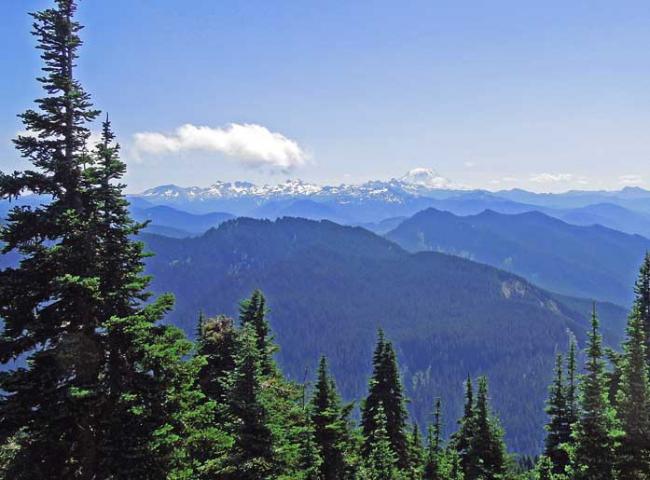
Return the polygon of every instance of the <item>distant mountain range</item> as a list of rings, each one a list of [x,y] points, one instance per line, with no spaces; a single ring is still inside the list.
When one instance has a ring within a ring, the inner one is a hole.
[[[136,221],[149,223],[145,230],[147,233],[155,233],[171,237],[180,238],[202,234],[211,228],[217,227],[225,221],[234,218],[232,214],[220,212],[215,212],[203,214],[193,214],[162,205],[144,208],[132,207],[131,212],[132,216]]]
[[[409,171],[402,177],[385,181],[372,181],[357,185],[321,186],[293,180],[274,186],[266,185],[260,186],[247,182],[216,182],[210,187],[181,187],[174,185],[161,186],[128,196],[134,216],[140,220],[152,220],[148,231],[176,237],[200,234],[230,217],[243,216],[274,219],[289,216],[318,220],[325,219],[347,225],[360,225],[379,233],[385,233],[396,226],[396,219],[406,218],[430,207],[460,215],[475,215],[487,210],[508,214],[514,214],[537,211],[575,225],[600,225],[626,233],[643,235],[650,238],[650,191],[635,187],[628,187],[618,191],[572,191],[560,194],[540,194],[517,189],[492,192],[484,190],[470,190],[455,186],[432,170],[420,168]],[[43,202],[39,197],[27,195],[18,199],[18,205],[33,205]],[[9,202],[0,202],[0,218],[5,217],[10,206]],[[149,210],[161,206],[168,207],[165,211]]]
[[[273,330],[281,346],[279,360],[285,370],[296,379],[302,379],[306,368],[312,372],[320,354],[329,355],[335,376],[347,398],[359,398],[365,390],[376,329],[381,326],[396,343],[406,384],[413,400],[411,407],[417,419],[424,420],[431,410],[430,398],[443,395],[450,430],[462,407],[462,379],[467,375],[489,374],[496,407],[503,415],[509,442],[517,452],[535,452],[543,435],[543,407],[555,352],[565,349],[570,333],[582,340],[588,327],[589,301],[553,295],[510,273],[457,257],[430,252],[412,253],[362,228],[341,226],[330,222],[287,218],[274,221],[241,218],[227,222],[197,238],[176,239],[144,234],[143,238],[155,256],[147,260],[155,292],[173,291],[178,302],[169,319],[192,334],[199,312],[236,314],[238,301],[259,286],[268,296]],[[609,303],[599,306],[609,342],[620,340],[626,318],[626,311]]]
[[[511,215],[503,214],[488,210],[476,215],[462,216],[430,208],[421,212],[402,222],[385,236],[410,251],[435,251],[457,255],[513,272],[544,288],[570,295],[605,300],[626,306],[631,304],[633,293],[631,289],[646,251],[650,251],[650,240],[638,235],[631,235],[600,226],[578,226],[569,224],[536,211]]]
[[[584,341],[592,298],[616,303],[598,303],[609,345],[617,344],[623,334],[634,278],[644,251],[650,247],[649,239],[621,232],[650,232],[649,212],[650,192],[633,188],[614,192],[571,192],[560,195],[543,195],[520,191],[493,192],[453,189],[433,172],[417,170],[399,179],[356,186],[322,187],[295,182],[271,188],[238,183],[207,189],[158,188],[129,198],[134,219],[150,222],[142,236],[155,256],[147,260],[147,271],[153,275],[155,292],[172,291],[178,303],[168,319],[193,334],[198,312],[236,314],[237,302],[259,286],[269,295],[272,325],[282,348],[278,359],[291,376],[302,380],[305,368],[313,368],[320,353],[327,354],[346,398],[359,398],[365,390],[375,329],[381,325],[396,342],[415,417],[423,421],[430,411],[429,399],[440,394],[445,398],[449,432],[462,407],[462,379],[468,374],[487,374],[491,379],[496,407],[504,416],[509,442],[518,452],[537,452],[542,435],[543,405],[555,352],[564,349],[570,334]],[[45,199],[26,195],[17,204],[29,207],[43,203]],[[0,267],[16,264],[17,254],[0,256]],[[0,218],[5,218],[11,205],[0,201]],[[236,217],[243,215],[280,219],[275,221]]]
[[[233,215],[275,219],[285,216],[294,216],[311,219],[326,219],[343,224],[372,226],[390,218],[411,216],[420,211],[431,207],[460,215],[474,215],[488,209],[501,213],[511,214],[538,211],[576,225],[601,225],[627,233],[634,233],[650,237],[650,192],[637,187],[628,187],[618,191],[572,191],[560,194],[542,194],[518,190],[491,192],[483,190],[471,190],[455,187],[434,171],[420,168],[409,172],[401,178],[384,181],[372,181],[357,185],[322,186],[294,180],[273,186],[260,186],[247,182],[217,182],[209,187],[181,187],[173,185],[160,186],[129,197],[135,206],[165,205],[192,213],[226,212]]]

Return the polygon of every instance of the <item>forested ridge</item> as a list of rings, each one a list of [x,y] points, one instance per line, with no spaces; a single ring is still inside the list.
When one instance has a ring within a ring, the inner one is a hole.
[[[589,226],[571,225],[537,211],[508,215],[487,210],[477,215],[463,217],[433,209],[427,209],[404,221],[385,236],[409,251],[438,251],[459,255],[522,275],[540,287],[565,294],[588,298],[596,298],[627,306],[633,299],[628,285],[634,281],[635,270],[650,246],[649,239],[636,235],[631,235],[597,225]]]
[[[474,377],[487,375],[494,390],[493,403],[496,411],[509,414],[502,419],[510,447],[519,452],[533,454],[543,445],[544,401],[557,349],[563,349],[573,335],[583,346],[589,326],[590,301],[569,299],[546,292],[518,277],[498,269],[456,257],[433,252],[410,254],[391,242],[360,228],[344,227],[331,222],[289,218],[274,221],[237,218],[195,239],[173,239],[147,235],[141,237],[155,255],[147,260],[147,272],[153,276],[151,287],[154,292],[175,292],[175,308],[166,318],[193,336],[197,312],[235,314],[237,302],[258,287],[263,290],[271,306],[269,320],[281,348],[276,357],[287,377],[299,381],[312,379],[319,354],[326,355],[344,400],[355,400],[366,393],[374,335],[380,326],[394,342],[406,391],[410,398],[409,411],[421,428],[425,428],[433,397],[443,397],[443,426],[451,430],[463,409],[462,380],[468,373]],[[617,346],[624,332],[627,311],[607,304],[598,304],[607,346]]]
[[[89,125],[101,115],[74,75],[82,27],[75,20],[75,0],[55,0],[55,7],[33,14],[34,28],[44,66],[40,82],[46,94],[21,116],[27,132],[15,139],[16,148],[34,169],[0,175],[0,197],[11,200],[29,192],[52,197],[47,205],[14,207],[0,231],[3,253],[19,253],[20,264],[0,270],[0,361],[8,367],[0,376],[0,479],[116,479],[331,480],[534,479],[621,480],[650,478],[650,254],[645,257],[634,290],[634,301],[620,352],[605,348],[595,303],[592,311],[582,361],[575,341],[568,342],[565,353],[557,356],[547,404],[547,433],[544,449],[535,458],[518,456],[507,448],[501,423],[492,409],[488,378],[466,376],[463,412],[453,430],[443,428],[444,400],[431,395],[427,428],[421,428],[411,418],[394,342],[381,328],[377,330],[366,392],[357,404],[343,402],[325,356],[318,361],[315,383],[289,381],[276,361],[277,343],[267,317],[270,306],[260,289],[241,302],[235,317],[197,315],[194,342],[181,330],[164,321],[174,302],[172,295],[153,297],[149,292],[150,277],[144,275],[146,252],[137,235],[146,225],[131,220],[121,181],[126,170],[108,116],[103,117],[101,139],[91,146]],[[359,422],[353,421],[352,410],[359,408]],[[25,367],[12,364],[15,359],[25,360]]]

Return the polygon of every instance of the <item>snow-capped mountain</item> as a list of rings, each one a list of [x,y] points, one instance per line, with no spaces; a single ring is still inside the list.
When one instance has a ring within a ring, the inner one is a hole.
[[[407,215],[431,205],[432,198],[446,197],[459,193],[460,188],[430,169],[417,168],[396,179],[371,181],[360,184],[319,185],[298,180],[289,180],[277,185],[258,185],[248,182],[226,182],[218,181],[207,187],[181,187],[174,185],[165,185],[153,188],[131,198],[132,203],[137,202],[156,205],[168,205],[196,213],[220,212],[257,217],[299,216],[309,218],[327,218],[342,222],[369,222],[393,216]]]
[[[269,200],[307,198],[332,198],[337,197],[344,201],[355,199],[381,200],[386,202],[401,203],[409,196],[425,196],[436,190],[459,190],[449,180],[437,174],[433,169],[417,168],[407,172],[402,178],[385,181],[372,181],[357,185],[343,184],[336,186],[322,186],[297,180],[289,180],[277,185],[265,185],[259,186],[249,182],[224,182],[218,181],[208,187],[181,187],[174,185],[164,185],[147,190],[138,197],[157,203],[161,201],[205,201],[217,199],[236,199],[247,198],[256,200],[257,202]]]
[[[628,188],[618,191],[572,191],[561,194],[535,193],[522,190],[494,191],[465,189],[430,169],[417,168],[398,178],[365,182],[361,184],[318,185],[297,180],[289,180],[278,185],[257,185],[247,182],[216,182],[208,187],[181,187],[173,185],[163,185],[130,197],[131,205],[141,208],[163,205],[197,214],[216,212],[259,218],[276,218],[285,216],[332,220],[338,223],[362,225],[372,228],[373,224],[398,217],[407,217],[427,208],[434,208],[460,215],[474,215],[489,209],[500,213],[515,214],[536,211],[580,225],[599,224],[630,233],[648,235],[650,222],[650,192],[639,188]]]

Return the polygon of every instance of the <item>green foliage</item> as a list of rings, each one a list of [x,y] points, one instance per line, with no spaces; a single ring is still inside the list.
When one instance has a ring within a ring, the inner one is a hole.
[[[556,476],[554,472],[556,465],[550,458],[546,456],[542,456],[539,460],[535,472],[535,480],[556,480]]]
[[[403,473],[405,478],[411,480],[418,480],[422,479],[424,467],[424,451],[422,442],[422,438],[420,434],[418,425],[414,421],[408,440],[408,454],[409,464],[407,468]]]
[[[427,437],[426,452],[423,473],[423,480],[443,480],[443,473],[450,473],[444,472],[443,461],[444,460],[442,446],[441,405],[441,401],[439,397],[435,403],[433,422],[428,428]]]
[[[486,377],[480,377],[478,383],[478,391],[474,415],[472,436],[470,442],[468,457],[476,462],[464,472],[467,479],[480,479],[491,480],[499,478],[506,470],[505,445],[503,441],[503,432],[496,419],[492,415],[490,409]]]
[[[471,467],[475,460],[471,457],[471,450],[470,446],[472,437],[474,434],[474,417],[475,419],[474,408],[473,385],[471,379],[468,374],[465,389],[465,405],[463,415],[459,421],[459,426],[458,430],[452,437],[454,447],[458,454],[460,464],[463,472],[467,472]]]
[[[395,453],[388,432],[388,422],[381,403],[377,408],[374,415],[374,420],[373,441],[368,445],[369,449],[366,462],[365,468],[362,474],[363,480],[405,480],[398,466],[399,459]]]
[[[647,252],[644,260],[641,266],[634,290],[635,295],[634,310],[639,317],[643,325],[643,328],[646,333],[646,363],[650,366],[650,252]]]
[[[573,426],[577,421],[579,408],[578,403],[578,395],[577,360],[577,345],[575,339],[571,338],[569,345],[569,351],[567,355],[567,390],[566,394],[567,414],[567,418],[571,433],[572,432]]]
[[[599,323],[594,306],[592,317],[592,328],[589,338],[587,356],[586,372],[581,382],[580,413],[574,433],[575,448],[573,463],[575,480],[610,480],[614,477],[616,425],[614,412],[610,405],[608,398],[608,388],[605,376],[605,363],[603,359],[602,344],[602,339],[599,332]]]
[[[386,340],[381,329],[378,334],[378,339],[373,358],[373,373],[370,381],[368,394],[362,406],[362,415],[361,424],[365,440],[364,451],[368,456],[375,441],[379,426],[378,412],[381,410],[386,419],[386,431],[393,451],[397,458],[398,464],[402,469],[407,469],[409,465],[406,425],[407,413],[404,404],[404,397],[395,354],[392,343]]]
[[[564,446],[571,441],[571,426],[569,416],[569,408],[567,400],[567,386],[564,381],[563,362],[563,356],[559,353],[556,361],[555,378],[551,387],[546,412],[549,416],[549,421],[546,427],[547,431],[547,435],[545,443],[545,456],[547,460],[551,462],[553,473],[563,473],[569,464],[569,459],[568,454]]]
[[[474,399],[472,381],[468,376],[466,383],[466,402],[464,414],[459,423],[459,429],[453,437],[453,446],[457,453],[460,467],[466,479],[470,480],[479,479],[487,480],[500,478],[506,471],[506,458],[505,445],[503,441],[503,432],[497,420],[492,414],[490,409],[486,377],[480,377],[478,383],[478,392],[475,402]]]
[[[315,443],[323,460],[320,470],[322,480],[336,480],[344,477],[350,470],[346,456],[351,447],[348,416],[352,406],[342,406],[334,381],[329,374],[326,358],[322,357],[319,363],[318,376],[311,402],[311,420],[314,426]]]
[[[37,101],[39,111],[28,110],[20,117],[32,135],[19,136],[15,142],[22,155],[33,163],[35,170],[0,176],[0,197],[15,198],[27,190],[52,198],[46,206],[14,208],[0,232],[4,252],[18,252],[22,259],[18,266],[0,271],[1,362],[25,358],[26,364],[0,374],[0,478],[30,480],[44,478],[86,479],[255,480],[641,480],[650,477],[650,387],[647,361],[650,317],[650,256],[646,257],[635,290],[637,295],[622,354],[609,353],[610,371],[606,368],[598,319],[594,308],[588,344],[586,373],[576,386],[576,343],[571,341],[565,381],[562,355],[558,356],[547,408],[549,419],[545,452],[533,471],[507,454],[500,425],[491,410],[486,377],[479,377],[476,398],[470,374],[466,384],[464,413],[448,447],[443,446],[440,399],[436,400],[433,424],[429,428],[424,449],[417,422],[407,434],[408,414],[395,349],[380,330],[373,358],[373,370],[358,429],[348,420],[353,405],[343,405],[325,358],[320,359],[317,381],[310,401],[305,405],[305,388],[286,379],[272,358],[277,349],[270,331],[265,296],[257,289],[240,306],[240,327],[224,316],[200,319],[196,345],[182,331],[161,322],[175,303],[169,294],[152,301],[146,290],[150,279],[143,275],[143,244],[131,240],[143,226],[131,220],[120,181],[125,171],[108,117],[103,124],[101,141],[88,153],[89,124],[98,114],[73,74],[81,26],[72,19],[76,9],[74,0],[56,0],[56,7],[34,14],[34,29],[45,64],[42,82],[46,95]],[[381,245],[376,249],[391,261],[407,258]],[[540,298],[534,297],[522,311],[530,312]],[[365,255],[366,238],[355,247]]]
[[[624,352],[622,360],[620,385],[618,392],[616,408],[618,419],[622,433],[617,451],[617,468],[619,480],[634,480],[650,477],[650,394],[648,372],[646,361],[646,337],[643,318],[639,311],[635,309],[630,317],[628,328],[628,337],[624,345]]]
[[[197,348],[198,354],[204,357],[206,361],[198,373],[199,382],[203,391],[208,398],[220,404],[225,403],[227,399],[228,378],[235,369],[235,358],[237,350],[237,332],[232,320],[225,316],[219,316],[215,318],[205,318],[201,316],[199,320],[197,340]]]
[[[268,375],[272,373],[274,369],[274,364],[272,357],[275,350],[272,339],[269,337],[270,327],[266,318],[267,310],[265,297],[259,289],[256,289],[249,299],[245,300],[240,303],[240,322],[243,327],[249,324],[253,325],[256,337],[256,345],[260,356],[261,374]]]
[[[451,433],[463,408],[463,390],[458,388],[458,380],[469,373],[474,377],[485,374],[495,392],[494,409],[501,414],[510,448],[521,453],[536,454],[544,437],[544,403],[551,379],[556,346],[568,343],[568,332],[574,332],[579,342],[585,341],[589,323],[588,302],[572,301],[567,308],[565,298],[559,299],[510,274],[455,257],[430,252],[411,255],[363,229],[285,217],[274,222],[240,218],[225,223],[201,237],[178,240],[148,235],[141,236],[156,255],[148,260],[148,272],[154,275],[153,290],[157,292],[174,291],[177,301],[169,320],[192,334],[196,329],[194,319],[198,310],[237,315],[237,301],[261,287],[273,310],[267,317],[281,348],[275,358],[289,379],[302,379],[306,368],[314,371],[321,353],[326,355],[343,399],[362,399],[367,393],[368,359],[371,355],[378,323],[389,333],[400,362],[404,391],[409,397],[408,409],[424,432],[434,396],[443,396],[446,412],[443,426]],[[617,317],[625,322],[627,311],[610,306],[614,315],[606,324],[612,327]],[[619,341],[607,328],[603,333],[610,345]],[[503,332],[509,331],[505,342]]]
[[[143,275],[143,245],[131,239],[143,227],[130,219],[121,181],[125,169],[108,119],[103,123],[102,137],[94,149],[88,148],[89,124],[98,114],[74,74],[81,27],[73,18],[77,7],[73,0],[57,0],[55,7],[33,14],[34,30],[45,66],[41,83],[47,95],[36,102],[40,111],[28,110],[21,117],[30,135],[20,135],[14,142],[21,153],[36,169],[0,176],[0,196],[11,199],[29,191],[52,199],[47,205],[14,208],[0,234],[5,252],[18,251],[22,259],[18,267],[0,271],[0,316],[5,321],[0,344],[0,361],[26,357],[26,366],[3,372],[0,382],[4,394],[0,403],[0,428],[2,444],[14,446],[4,468],[8,478],[161,478],[199,478],[210,470],[219,450],[228,445],[228,438],[211,425],[213,405],[196,387],[199,360],[184,361],[193,347],[180,330],[157,324],[171,308],[174,300],[167,295],[147,304],[149,278]]]
[[[0,231],[3,253],[18,251],[23,258],[18,269],[6,268],[0,272],[0,317],[5,321],[0,344],[0,360],[4,363],[19,357],[27,358],[27,367],[7,371],[0,378],[0,387],[4,392],[0,405],[0,440],[3,444],[12,438],[18,442],[18,447],[7,469],[11,479],[74,475],[83,478],[91,474],[97,462],[96,416],[99,406],[98,384],[102,358],[102,344],[96,330],[101,324],[100,300],[101,294],[96,265],[99,259],[100,239],[92,218],[93,208],[90,196],[83,186],[83,165],[90,160],[86,152],[86,143],[90,133],[87,126],[99,113],[92,108],[89,96],[73,76],[74,66],[81,41],[78,35],[81,26],[72,19],[77,6],[73,0],[58,0],[55,7],[33,14],[33,34],[37,39],[43,62],[43,75],[39,80],[46,94],[36,102],[40,110],[28,110],[20,116],[29,135],[19,135],[14,142],[23,157],[34,165],[34,170],[0,175],[0,197],[11,199],[29,191],[52,197],[51,203],[44,207],[14,207]]]
[[[276,472],[276,460],[273,448],[273,438],[269,422],[269,413],[262,399],[260,356],[257,346],[257,337],[254,325],[248,322],[241,332],[235,363],[236,367],[232,374],[232,387],[228,394],[230,405],[230,410],[235,419],[235,444],[230,461],[233,470],[232,479],[253,480],[271,478]]]

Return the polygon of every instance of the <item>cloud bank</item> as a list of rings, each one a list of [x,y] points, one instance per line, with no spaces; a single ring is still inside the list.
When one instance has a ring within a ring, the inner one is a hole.
[[[625,186],[637,186],[645,183],[643,177],[637,174],[628,174],[619,176],[619,184]]]
[[[233,158],[250,167],[268,167],[287,171],[303,165],[307,162],[307,155],[297,142],[286,137],[279,133],[272,132],[265,127],[254,124],[237,124],[233,123],[223,127],[216,128],[205,126],[197,126],[190,124],[182,125],[171,134],[152,132],[135,133],[134,137],[133,148],[135,156],[140,157],[144,154],[160,155],[191,151],[216,152]]]
[[[536,183],[548,183],[567,182],[575,179],[575,176],[573,174],[563,173],[559,173],[555,174],[551,173],[543,173],[534,175],[530,176],[530,181]]]

